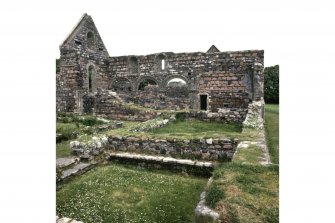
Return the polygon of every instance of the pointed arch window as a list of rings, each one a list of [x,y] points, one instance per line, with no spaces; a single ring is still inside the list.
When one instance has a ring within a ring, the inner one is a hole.
[[[93,32],[91,32],[91,31],[87,33],[87,46],[89,49],[93,49],[95,46],[95,38]]]
[[[133,56],[129,59],[129,64],[130,72],[133,74],[138,73],[138,68],[139,64],[138,66],[138,61],[137,57]]]
[[[93,64],[92,66],[91,64],[88,68],[88,88],[90,93],[93,92],[94,82],[95,76],[95,72]]]
[[[157,57],[157,64],[158,70],[163,71],[166,69],[167,62],[166,60],[166,56],[162,54],[159,54]]]

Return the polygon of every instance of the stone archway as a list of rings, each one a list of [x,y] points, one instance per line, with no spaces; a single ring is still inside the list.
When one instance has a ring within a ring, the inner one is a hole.
[[[133,90],[138,91],[141,84],[143,82],[147,80],[152,83],[154,83],[152,82],[156,83],[157,86],[160,86],[160,82],[155,78],[151,76],[144,76],[140,77],[136,82],[135,87],[135,89]]]
[[[164,79],[161,85],[162,90],[163,89],[166,88],[170,80],[171,81],[173,79],[180,79],[185,82],[188,87],[190,84],[188,78],[184,77],[186,76],[180,75],[169,75],[168,77]]]
[[[111,84],[109,85],[109,89],[118,93],[127,93],[134,91],[133,86],[131,82],[128,78],[124,77],[118,77],[114,79],[113,79]]]

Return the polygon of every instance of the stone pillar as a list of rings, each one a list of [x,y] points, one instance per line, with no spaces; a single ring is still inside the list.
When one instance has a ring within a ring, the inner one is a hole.
[[[263,69],[263,65],[260,63],[256,62],[255,64],[254,62],[253,77],[253,101],[258,101],[262,99],[263,97],[264,79]]]

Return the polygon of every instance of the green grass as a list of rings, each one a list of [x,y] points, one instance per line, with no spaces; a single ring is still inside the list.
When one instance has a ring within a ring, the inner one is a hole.
[[[199,195],[204,188],[207,181],[206,179],[174,174],[165,171],[138,169],[135,167],[112,164],[93,169],[84,175],[80,176],[65,184],[58,190],[56,195],[57,203],[56,207],[58,216],[64,216],[77,219],[86,223],[113,222],[167,222],[171,223],[176,222],[194,222],[194,210],[199,199]]]
[[[215,137],[230,136],[240,134],[242,130],[242,125],[224,123],[216,122],[209,122],[197,120],[188,121],[190,120],[186,120],[184,121],[176,121],[162,128],[156,129],[150,132],[152,135],[166,138],[177,137],[194,138],[211,137]]]
[[[251,145],[247,148],[240,148],[236,153],[234,156],[233,162],[238,163],[239,163],[258,164],[261,159],[263,155],[262,149],[255,145]]]
[[[58,134],[62,134],[62,140],[67,140],[75,138],[72,132],[79,131],[79,125],[75,123],[64,123],[56,122],[56,133]]]
[[[69,145],[71,140],[66,140],[68,141],[63,141],[59,143],[56,144],[56,158],[60,158],[67,157],[71,156],[71,152],[70,145]]]
[[[215,185],[223,192],[224,196],[216,205],[215,210],[220,213],[220,217],[223,222],[233,223],[233,222],[264,223],[279,222],[279,166],[248,165],[231,162],[223,165],[215,170],[213,176]]]
[[[275,165],[265,166],[259,165],[259,160],[262,155],[262,150],[255,145],[251,145],[247,148],[242,148],[235,154],[233,162],[223,164],[214,170],[213,182],[217,194],[219,189],[224,195],[222,199],[216,200],[215,210],[219,212],[221,220],[228,223],[242,222],[253,223],[266,223],[279,222],[279,166]],[[278,165],[279,161],[279,105],[265,105],[265,126],[266,138],[272,162]],[[209,199],[208,204],[212,203]]]
[[[271,160],[272,163],[279,164],[279,105],[272,104],[268,104],[266,105],[265,106],[265,130],[267,143]]]
[[[111,130],[106,134],[111,135],[129,135],[149,138],[166,139],[170,139],[174,138],[179,139],[207,138],[220,138],[225,137],[236,138],[250,138],[254,137],[255,133],[251,133],[243,134],[241,133],[242,127],[241,125],[218,122],[209,122],[197,120],[179,120],[172,122],[161,128],[155,129],[148,132],[134,132],[128,131],[134,127],[141,122],[124,122],[124,128]]]

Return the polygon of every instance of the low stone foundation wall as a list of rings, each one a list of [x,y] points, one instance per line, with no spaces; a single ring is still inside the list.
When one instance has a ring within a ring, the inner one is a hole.
[[[170,140],[146,139],[138,137],[126,136],[104,136],[100,138],[95,137],[89,142],[71,141],[70,146],[73,154],[78,156],[82,159],[90,160],[99,155],[104,151],[112,151],[131,152],[139,154],[144,154],[159,155],[167,157],[214,161],[230,161],[235,153],[237,142],[227,138],[217,139],[207,138],[209,139],[200,139],[182,140],[172,139]]]
[[[217,111],[219,112],[199,111],[194,111],[186,112],[185,114],[187,119],[194,119],[206,121],[218,121],[227,122],[242,123],[246,116],[248,110],[244,108],[221,108]]]
[[[161,155],[171,157],[183,158],[192,159],[202,160],[223,161],[228,161],[232,159],[234,152],[235,154],[236,144],[233,140],[227,139],[202,139],[180,140],[175,139],[167,140],[144,139],[136,137],[114,136],[108,136],[108,142],[106,148],[113,151],[124,151],[137,153],[141,154],[141,153],[157,155]]]

